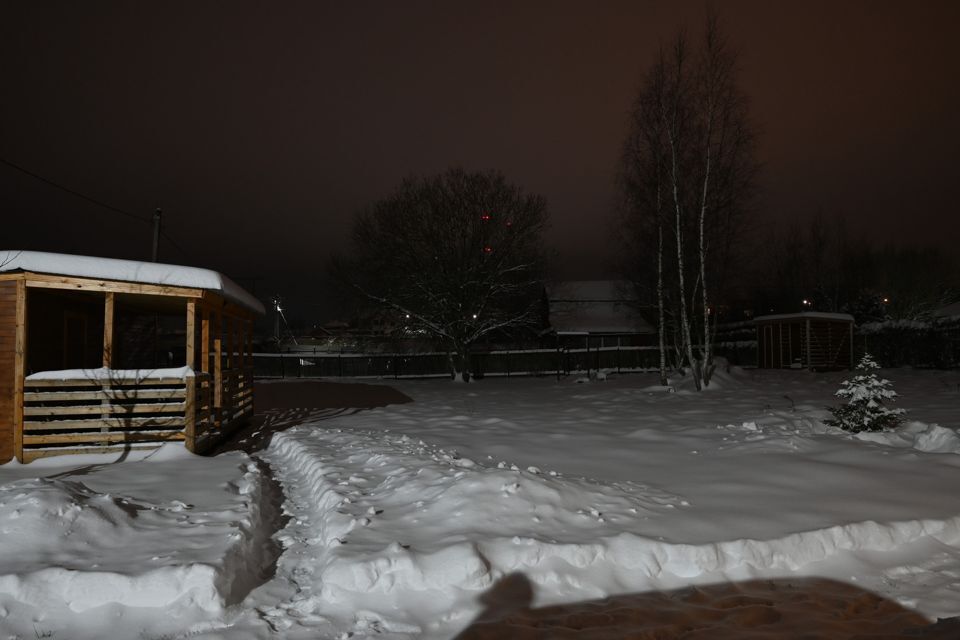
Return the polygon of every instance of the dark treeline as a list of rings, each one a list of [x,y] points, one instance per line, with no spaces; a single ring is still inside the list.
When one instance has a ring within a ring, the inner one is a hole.
[[[806,311],[842,312],[853,314],[858,323],[885,320],[928,320],[937,310],[960,299],[960,271],[956,258],[935,247],[877,246],[866,241],[860,234],[846,226],[842,217],[830,217],[820,214],[805,224],[799,223],[772,233],[758,249],[752,297],[754,314]]]

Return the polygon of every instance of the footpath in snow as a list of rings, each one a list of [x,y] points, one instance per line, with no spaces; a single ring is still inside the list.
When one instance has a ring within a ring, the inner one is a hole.
[[[220,626],[225,611],[264,579],[264,573],[277,554],[271,536],[269,484],[257,464],[242,452],[209,458],[191,455],[179,444],[169,444],[144,456],[142,451],[121,462],[104,455],[53,458],[25,465],[10,463],[0,467],[0,637],[93,639],[174,637],[185,630]]]
[[[733,370],[703,394],[690,393],[682,381],[667,391],[639,374],[589,384],[541,379],[487,380],[466,386],[437,381],[406,381],[396,386],[415,402],[361,411],[286,412],[273,428],[295,414],[299,423],[273,434],[269,447],[251,457],[238,452],[202,459],[169,445],[145,460],[109,464],[62,460],[0,467],[0,637],[141,638],[246,640],[328,638],[452,638],[477,619],[490,592],[520,579],[533,608],[588,602],[620,594],[655,593],[732,581],[745,585],[768,579],[828,578],[879,595],[902,616],[917,611],[929,620],[960,614],[960,448],[956,408],[960,399],[957,373],[890,371],[910,421],[896,433],[854,436],[822,425],[840,376]],[[773,624],[769,604],[756,624]]]

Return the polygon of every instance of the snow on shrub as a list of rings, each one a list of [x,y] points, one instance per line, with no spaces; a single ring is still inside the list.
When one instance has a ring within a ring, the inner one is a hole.
[[[904,409],[890,409],[883,405],[885,400],[894,400],[898,395],[891,387],[891,381],[877,377],[878,365],[869,354],[865,354],[855,369],[860,373],[849,380],[843,381],[839,390],[834,394],[838,397],[848,399],[847,404],[829,409],[835,418],[824,420],[825,424],[839,427],[847,431],[856,433],[864,431],[881,431],[897,427],[903,420]]]

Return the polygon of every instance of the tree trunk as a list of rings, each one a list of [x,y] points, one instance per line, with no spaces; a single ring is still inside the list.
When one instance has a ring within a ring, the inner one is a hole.
[[[658,226],[657,283],[658,323],[659,359],[659,364],[660,382],[661,386],[667,386],[668,382],[667,377],[665,335],[665,316],[663,282],[663,221],[658,210],[657,228]]]
[[[706,268],[707,250],[705,234],[705,223],[711,167],[712,112],[710,118],[711,122],[707,129],[705,171],[703,181],[699,219],[699,243],[700,281],[702,294],[703,332],[703,343],[701,351],[702,359],[702,377],[704,386],[709,386],[713,368],[712,339],[710,316],[710,308],[706,276]]]
[[[469,382],[471,378],[469,350],[466,346],[459,344],[454,344],[448,353],[448,357],[451,369],[453,382]]]
[[[671,132],[670,139],[673,171],[672,176],[673,196],[675,212],[675,233],[677,245],[678,295],[680,307],[680,319],[681,339],[684,351],[694,379],[694,384],[697,391],[702,391],[699,364],[694,357],[692,346],[690,319],[688,314],[685,283],[683,251],[682,207],[680,203],[677,164],[675,134]]]

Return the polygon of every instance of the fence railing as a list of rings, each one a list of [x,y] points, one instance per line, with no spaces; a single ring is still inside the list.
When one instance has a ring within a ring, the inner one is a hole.
[[[353,353],[292,351],[283,353],[253,353],[253,375],[258,378],[304,378],[327,377],[372,378],[421,378],[450,376],[449,356],[444,352],[406,353]],[[600,370],[623,372],[644,371],[658,366],[657,347],[641,346],[568,349],[497,350],[471,353],[471,366],[475,377],[544,376],[583,374]]]
[[[79,378],[28,380],[24,381],[22,442],[24,462],[48,456],[75,453],[96,453],[125,448],[141,448],[145,445],[154,447],[163,442],[185,440],[186,436],[189,378],[159,378],[143,380],[93,380]]]

